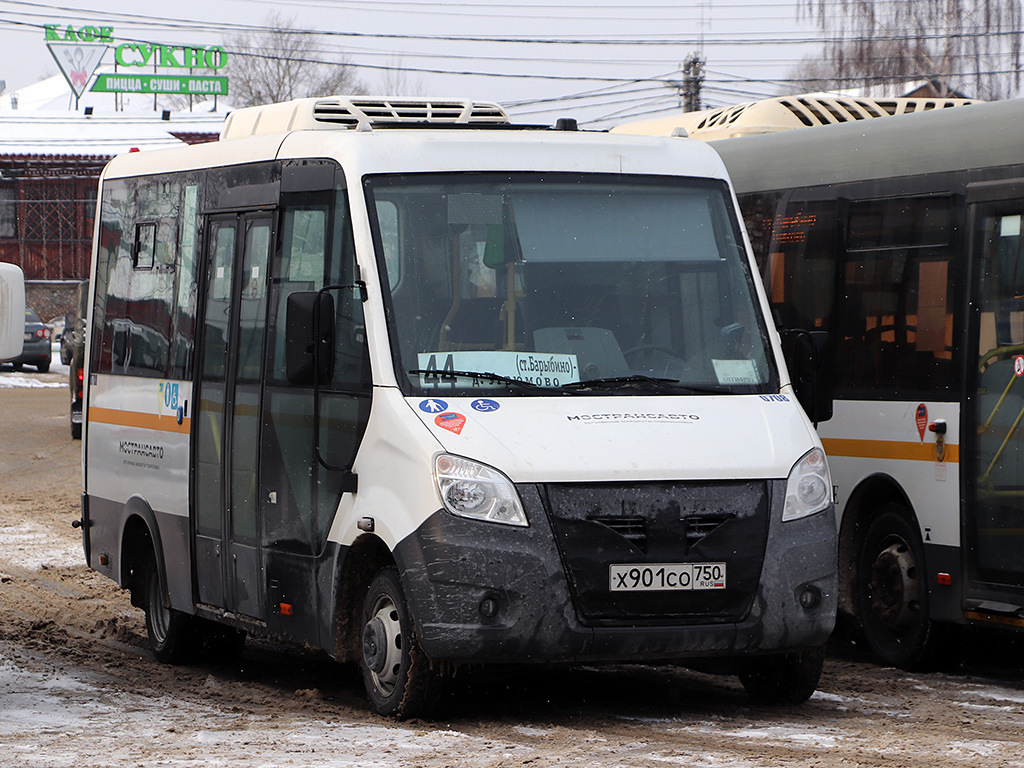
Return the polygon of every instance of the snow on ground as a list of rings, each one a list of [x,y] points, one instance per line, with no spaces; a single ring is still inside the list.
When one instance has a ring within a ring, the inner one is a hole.
[[[85,563],[81,544],[58,539],[50,528],[44,525],[32,522],[23,522],[11,524],[0,519],[0,562],[16,563],[19,567],[32,571],[39,570],[44,567],[71,567]]]
[[[340,768],[371,765],[382,768],[413,765],[433,755],[471,755],[485,749],[522,760],[531,758],[532,748],[473,736],[449,729],[427,729],[409,724],[337,722],[293,712],[280,717],[224,706],[214,701],[203,701],[202,691],[183,699],[180,692],[168,695],[143,689],[134,693],[105,680],[102,674],[83,670],[70,674],[49,666],[45,659],[20,653],[15,659],[0,647],[0,744],[9,744],[0,756],[1,765],[42,766],[49,768],[77,768],[83,765],[169,765],[214,768],[231,765]],[[220,683],[211,675],[206,687],[214,690]]]
[[[59,345],[53,345],[52,352],[51,365],[48,374],[38,373],[34,367],[30,365],[25,367],[20,371],[14,371],[12,365],[5,363],[0,365],[0,388],[39,388],[68,387],[67,377],[69,373],[69,366],[61,364]]]

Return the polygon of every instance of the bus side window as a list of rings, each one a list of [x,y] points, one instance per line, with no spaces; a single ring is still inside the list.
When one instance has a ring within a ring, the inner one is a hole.
[[[840,274],[844,282],[842,291],[841,328],[838,337],[840,364],[846,367],[838,376],[854,392],[886,392],[895,388],[926,393],[944,393],[952,387],[952,313],[953,271],[950,261],[950,199],[944,196],[855,201],[850,203],[845,261]]]
[[[771,215],[770,222],[757,229],[758,237],[751,242],[758,242],[761,251],[768,251],[761,258],[776,321],[783,329],[832,330],[834,302],[837,241],[835,201],[812,201],[790,199],[781,201],[777,208],[763,213]]]

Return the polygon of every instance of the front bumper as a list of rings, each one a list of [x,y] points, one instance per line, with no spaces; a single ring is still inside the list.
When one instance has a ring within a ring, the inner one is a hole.
[[[396,555],[422,647],[430,657],[458,662],[499,662],[662,661],[775,653],[822,644],[834,628],[837,602],[837,553],[835,520],[832,508],[802,520],[781,522],[784,493],[772,492],[761,572],[749,595],[749,606],[741,617],[723,619],[721,615],[654,617],[614,622],[589,620],[580,613],[538,487],[518,487],[531,524],[527,529],[461,519],[439,510],[396,548]],[[801,607],[800,595],[808,591],[820,599],[810,608]]]

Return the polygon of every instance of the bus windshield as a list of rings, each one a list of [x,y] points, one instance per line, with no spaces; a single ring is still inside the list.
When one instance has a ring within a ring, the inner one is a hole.
[[[400,382],[407,392],[505,390],[508,394],[595,393],[609,394],[760,393],[777,391],[777,380],[742,241],[725,182],[690,178],[520,173],[455,173],[368,177],[366,184],[380,259]]]

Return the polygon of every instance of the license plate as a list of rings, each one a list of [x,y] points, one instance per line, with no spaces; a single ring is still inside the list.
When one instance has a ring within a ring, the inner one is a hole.
[[[613,564],[609,566],[610,591],[665,591],[726,589],[726,563],[715,563],[649,564]]]

